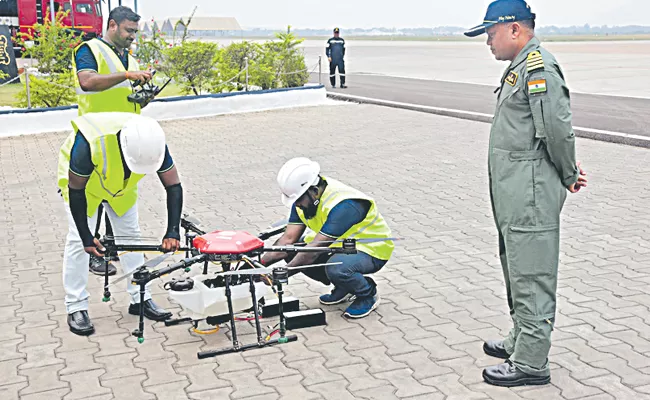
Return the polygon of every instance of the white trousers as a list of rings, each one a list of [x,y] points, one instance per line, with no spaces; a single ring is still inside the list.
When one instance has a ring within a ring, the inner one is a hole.
[[[66,294],[65,303],[68,314],[88,309],[88,304],[90,295],[87,289],[89,270],[90,255],[85,251],[73,218],[68,203],[65,207],[68,215],[69,231],[66,240],[63,262],[63,283]],[[129,239],[114,240],[116,244],[125,244],[139,242],[140,232],[137,203],[121,217],[117,215],[108,203],[104,203],[104,210],[108,215],[115,236],[128,236]],[[144,254],[133,252],[118,256],[124,273],[129,273],[144,263]],[[131,298],[131,304],[136,304],[140,302],[139,286],[131,284],[131,279],[125,279],[126,288]],[[94,217],[88,218],[88,223],[91,233],[95,233],[97,217],[99,213],[95,213]],[[145,297],[145,301],[152,297],[147,286]]]

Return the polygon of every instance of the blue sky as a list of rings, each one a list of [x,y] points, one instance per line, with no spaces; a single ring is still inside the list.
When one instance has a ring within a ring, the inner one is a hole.
[[[243,28],[261,27],[270,28],[281,28],[290,25],[296,28],[329,28],[336,26],[347,28],[395,27],[400,28],[450,25],[471,27],[481,21],[490,0],[353,0],[316,1],[312,0],[194,0],[187,1],[166,0],[138,0],[138,11],[143,17],[160,19],[180,15],[188,15],[194,6],[198,6],[197,15],[235,17]],[[538,16],[538,24],[542,26],[553,25],[563,26],[578,25],[650,25],[650,0],[530,0],[529,3]],[[133,0],[123,0],[122,5],[133,6]],[[118,0],[112,0],[112,6],[117,5]]]

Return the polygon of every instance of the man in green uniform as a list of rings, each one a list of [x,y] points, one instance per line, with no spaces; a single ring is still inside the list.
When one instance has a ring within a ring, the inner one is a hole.
[[[483,347],[486,354],[507,360],[483,371],[483,379],[490,384],[501,386],[540,385],[551,382],[548,356],[551,343],[550,337],[555,322],[557,278],[559,259],[560,216],[568,192],[575,193],[586,185],[585,173],[575,159],[575,136],[572,128],[569,92],[560,67],[554,57],[542,47],[534,32],[535,15],[524,0],[497,0],[490,4],[483,23],[464,34],[471,37],[487,33],[487,44],[497,59],[511,62],[502,77],[489,143],[488,165],[491,202],[499,238],[499,252],[505,280],[509,309],[514,325],[504,341],[487,341]]]

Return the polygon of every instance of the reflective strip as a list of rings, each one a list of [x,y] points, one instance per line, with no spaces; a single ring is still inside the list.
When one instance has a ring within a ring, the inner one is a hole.
[[[102,55],[109,68],[109,73],[116,73],[120,72],[115,64],[111,54],[107,53],[104,45],[99,45],[95,47]],[[131,85],[128,79],[105,90],[126,87],[131,89]],[[101,92],[93,91],[85,91],[79,86],[76,90],[76,94],[81,95],[86,95],[95,94]]]
[[[127,80],[124,81],[109,88],[104,90],[108,90],[112,89],[125,87],[126,88],[131,88],[131,83]],[[101,93],[103,92],[93,91],[84,91],[81,87],[77,87],[76,90],[76,94],[81,95],[87,95]]]
[[[99,180],[100,184],[104,190],[112,196],[115,197],[117,196],[117,194],[113,194],[111,191],[106,188],[103,181],[100,175]],[[99,176],[99,173],[95,170],[94,172],[98,174]]]
[[[82,116],[83,120],[87,122],[96,132],[96,135],[100,136],[100,142],[102,151],[103,159],[103,163],[102,174],[105,180],[106,178],[107,162],[107,158],[105,141],[105,137],[103,136],[101,131],[93,121],[84,115]]]
[[[349,237],[352,238],[362,233],[368,228],[374,224],[378,219],[379,215],[377,214],[373,220],[369,223],[360,229],[354,234]]]
[[[93,91],[84,91],[81,87],[77,87],[76,90],[76,94],[81,95],[86,95],[99,93],[101,92]]]
[[[99,45],[98,47],[97,45],[97,50],[102,54],[105,60],[108,65],[110,73],[114,73],[119,72],[113,60],[111,55],[107,53],[104,45]]]
[[[106,179],[107,163],[107,155],[105,143],[105,137],[101,135],[100,140],[103,158],[103,160],[102,175],[104,179]]]

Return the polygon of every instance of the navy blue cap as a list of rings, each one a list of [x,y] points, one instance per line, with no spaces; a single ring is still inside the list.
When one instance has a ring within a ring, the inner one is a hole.
[[[466,36],[473,37],[483,34],[486,30],[489,27],[499,23],[506,23],[525,20],[534,20],[536,16],[531,10],[530,6],[526,2],[525,0],[496,0],[489,5],[484,19],[483,23],[475,27],[464,33]]]
[[[338,33],[339,32],[339,28],[337,27],[336,28],[335,27],[333,31],[335,32],[333,33]]]

